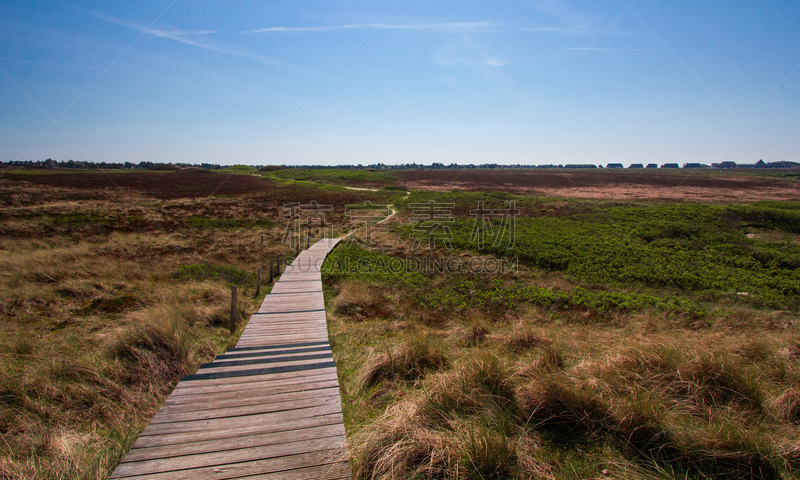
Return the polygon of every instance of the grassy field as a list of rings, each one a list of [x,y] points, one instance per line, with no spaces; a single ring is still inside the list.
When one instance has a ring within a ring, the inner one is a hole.
[[[418,191],[403,202],[435,201],[452,203],[452,250],[414,251],[408,238],[414,233],[406,203],[383,242],[389,249],[338,248],[329,257],[325,266],[330,327],[339,369],[354,472],[360,479],[441,478],[478,479],[527,478],[798,478],[800,468],[800,286],[800,204],[786,201],[712,205],[545,199],[497,193]],[[516,238],[509,248],[508,230],[480,248],[470,238],[475,224],[469,213],[482,200],[486,209],[503,207],[507,200],[517,201]],[[435,265],[447,265],[448,257],[481,265],[495,258],[517,259],[517,268],[506,272],[420,272],[415,257],[436,257]]]
[[[0,436],[0,479],[106,479],[179,379],[236,342],[239,335],[229,336],[230,284],[239,284],[239,318],[242,325],[262,299],[254,298],[255,270],[279,254],[291,261],[292,253],[281,241],[285,231],[282,206],[295,202],[343,205],[382,198],[366,192],[283,186],[256,177],[223,173],[56,173],[45,175],[17,173],[0,175]],[[345,221],[338,208],[329,218],[338,225]]]
[[[444,193],[454,191],[487,192],[496,191],[533,197],[634,201],[639,200],[656,200],[677,203],[732,203],[771,200],[800,201],[800,171],[795,169],[738,171],[691,169],[642,170],[616,169],[460,169],[421,170],[323,169],[291,168],[262,173],[266,177],[281,180],[292,180],[334,185],[377,188],[403,188],[409,190]]]
[[[668,201],[669,194],[645,201],[621,194],[631,186],[668,189],[675,178],[657,171],[649,178],[602,171],[591,178],[582,173],[557,185],[551,173],[510,175],[506,172],[387,172],[289,169],[255,173],[245,167],[218,172],[0,174],[0,474],[0,478],[105,478],[181,376],[236,342],[227,332],[229,284],[243,282],[239,308],[243,319],[258,303],[249,274],[276,254],[291,255],[281,240],[284,234],[283,205],[314,200],[334,206],[329,218],[334,234],[346,231],[345,204],[393,204],[398,212],[375,238],[384,248],[339,245],[326,260],[324,277],[330,334],[339,371],[353,470],[357,479],[655,478],[800,478],[800,213],[795,178],[706,173],[682,182],[704,201]],[[414,203],[451,203],[450,248],[414,249]],[[484,245],[476,244],[474,209],[507,209],[511,200],[518,210],[513,234],[496,221]],[[354,191],[331,185],[377,188],[398,185],[419,187],[406,197],[405,190]],[[572,188],[604,190],[606,197],[567,198]],[[748,203],[729,201],[733,190],[746,192]],[[420,258],[435,265],[429,272],[420,268]],[[535,193],[547,183],[556,195]]]

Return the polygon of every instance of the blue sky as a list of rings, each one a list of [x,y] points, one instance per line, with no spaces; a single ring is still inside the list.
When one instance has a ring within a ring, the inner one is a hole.
[[[61,2],[32,0],[24,2],[0,1],[0,161],[54,159],[248,164],[491,163],[509,164],[620,163],[800,161],[800,2],[632,0],[563,1],[551,0],[477,2],[471,1],[211,1],[166,0]]]

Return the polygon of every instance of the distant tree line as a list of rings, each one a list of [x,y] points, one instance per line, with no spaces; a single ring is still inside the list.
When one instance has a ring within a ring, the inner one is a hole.
[[[307,169],[356,169],[379,170],[398,170],[421,169],[431,170],[452,169],[579,169],[619,169],[626,168],[620,163],[610,163],[606,166],[591,164],[546,164],[542,165],[514,164],[460,164],[452,163],[448,165],[441,163],[434,163],[427,165],[413,163],[409,164],[399,164],[389,165],[379,163],[367,165],[283,165],[284,168]],[[632,164],[627,168],[632,169],[647,168],[676,169],[680,168],[689,169],[726,169],[730,168],[745,169],[781,169],[800,168],[800,163],[788,161],[772,162],[760,161],[754,164],[738,164],[730,161],[708,165],[697,163],[685,163],[682,168],[678,163],[666,163],[659,166],[653,163],[648,164],[646,168],[643,164]]]
[[[560,166],[549,165],[545,166],[539,165],[509,164],[460,164],[452,163],[448,165],[435,162],[429,165],[412,163],[387,165],[382,163],[371,164],[365,165],[361,164],[355,165],[283,165],[283,167],[288,168],[319,169],[362,169],[385,170],[433,169],[431,170],[450,169],[520,169],[543,168],[557,168]]]
[[[33,168],[50,168],[73,169],[95,169],[128,170],[147,170],[162,167],[166,164],[146,161],[137,163],[127,162],[122,163],[104,162],[93,162],[68,160],[64,161],[57,161],[49,158],[41,161],[12,161],[4,162],[3,165]],[[197,167],[210,170],[215,170],[227,168],[218,164],[202,163],[198,164],[180,163],[172,163],[171,165],[183,168],[190,167]]]
[[[253,166],[257,168],[262,167],[263,171],[284,168],[309,169],[329,169],[406,170],[422,169],[431,170],[454,169],[587,169],[604,168],[602,165],[587,164],[543,165],[511,164],[447,164],[435,162],[429,165],[412,163],[387,165],[382,163],[350,165],[288,165],[265,167],[258,165]],[[72,161],[58,161],[49,159],[41,161],[9,161],[0,165],[32,168],[91,169],[132,170],[162,170],[167,166],[171,166],[184,168],[191,167],[197,167],[209,170],[217,170],[229,167],[217,164],[203,163],[196,164],[182,163],[172,163],[168,164],[144,161],[137,163],[127,162],[121,163]],[[800,168],[800,163],[787,161],[775,162],[766,162],[761,160],[754,164],[738,164],[729,161],[709,166],[696,163],[688,163],[683,165],[684,169],[695,168],[727,169],[734,168],[741,169],[764,168]],[[660,168],[680,168],[677,163],[662,164]],[[622,164],[616,163],[610,163],[605,168],[624,168]],[[642,164],[632,164],[629,168],[645,168]],[[648,164],[646,168],[659,168],[657,164]]]

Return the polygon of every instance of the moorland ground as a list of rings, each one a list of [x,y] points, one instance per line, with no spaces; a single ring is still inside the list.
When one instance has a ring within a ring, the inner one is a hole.
[[[271,173],[276,177],[346,185],[367,185],[378,188],[390,185],[402,186],[410,190],[422,190],[449,192],[455,189],[474,192],[501,191],[523,195],[541,197],[631,200],[657,200],[677,202],[748,202],[760,200],[800,200],[800,173],[796,170],[765,170],[739,171],[679,169],[639,170],[607,169],[599,170],[577,169],[464,169],[377,171],[322,169],[286,169]]]
[[[236,343],[240,330],[229,336],[230,285],[238,283],[240,328],[263,297],[254,298],[254,272],[279,254],[290,262],[294,253],[281,242],[286,228],[282,205],[313,200],[329,204],[358,203],[364,199],[381,200],[379,194],[279,184],[250,175],[179,172],[175,173],[8,173],[0,176],[0,438],[0,478],[31,479],[106,478],[180,378]],[[331,212],[333,222],[341,222],[341,212]]]
[[[226,335],[227,289],[275,253],[290,254],[283,244],[282,205],[313,200],[334,206],[331,222],[345,226],[344,204],[393,204],[398,212],[373,238],[375,245],[347,242],[334,249],[323,267],[330,334],[339,373],[353,469],[356,478],[797,478],[800,466],[800,208],[797,176],[718,172],[590,172],[488,171],[382,171],[285,169],[253,174],[181,172],[116,174],[98,189],[81,173],[14,172],[0,175],[2,194],[2,326],[0,403],[1,475],[13,478],[97,478],[109,472],[180,377],[236,340]],[[432,202],[447,209],[448,243],[420,249],[413,204]],[[419,271],[415,259],[430,258],[439,266],[452,257],[484,266],[500,258],[515,267],[502,271]],[[512,200],[517,210],[512,229],[495,216],[486,220],[484,244],[476,243],[476,208],[506,210]],[[260,299],[242,297],[243,317]],[[328,184],[375,188],[377,192],[345,190]],[[681,195],[690,186],[694,196]]]

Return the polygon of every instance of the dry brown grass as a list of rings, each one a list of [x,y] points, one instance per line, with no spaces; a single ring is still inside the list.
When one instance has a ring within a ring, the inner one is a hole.
[[[718,202],[769,200],[800,200],[795,182],[782,178],[751,175],[745,172],[626,171],[570,170],[496,170],[407,170],[393,173],[398,179],[397,183],[412,189],[448,192],[455,189],[467,191],[502,191],[542,197],[582,198],[627,200],[636,199],[667,199],[673,201]]]
[[[337,360],[343,379],[343,395],[351,455],[356,479],[426,478],[602,478],[601,470],[608,469],[610,478],[667,479],[690,478],[741,479],[777,478],[795,473],[800,465],[800,451],[796,448],[800,371],[796,314],[721,304],[710,313],[711,320],[700,325],[656,311],[610,313],[602,318],[579,319],[534,308],[507,315],[447,311],[405,313],[401,320],[377,317],[352,317],[341,311],[332,324]],[[411,364],[388,359],[414,338],[447,352],[447,365],[405,382],[404,375],[415,370]],[[402,310],[406,304],[402,288],[394,285],[388,308]],[[562,282],[559,276],[546,279],[532,275],[533,281]],[[362,355],[366,347],[384,354]],[[355,388],[368,378],[370,389]],[[446,279],[434,278],[429,288]]]
[[[91,188],[92,175],[25,179],[62,186],[42,187],[10,175],[0,179],[0,409],[0,478],[27,479],[106,478],[180,377],[236,342],[228,333],[230,289],[219,280],[175,276],[180,266],[208,263],[253,272],[280,252],[286,258],[287,248],[280,244],[286,224],[281,220],[282,204],[315,199],[323,203],[357,203],[370,192],[322,192],[308,188],[274,188],[266,192],[230,198],[224,197],[157,199],[146,196],[153,188],[163,193],[167,176],[177,176],[188,189],[195,173],[162,173],[151,186],[140,176],[114,178],[130,182],[131,190]],[[254,306],[252,286],[242,285],[239,296],[239,326],[244,324]],[[240,219],[259,222],[258,228],[230,229],[225,222]],[[236,175],[229,180],[234,187],[241,178],[250,185],[268,185],[263,180]],[[208,187],[217,175],[202,174]]]
[[[0,344],[0,414],[4,478],[105,478],[180,377],[210,359],[229,343],[225,324],[229,314],[227,287],[209,281],[186,284],[153,280],[145,266],[121,268],[110,259],[100,260],[94,255],[91,246],[80,245],[73,249],[61,247],[48,254],[36,250],[27,258],[19,248],[13,261],[4,258],[6,264],[18,262],[15,274],[4,279],[15,288],[3,289],[4,317],[3,340]],[[39,264],[27,260],[41,260],[49,266],[48,283],[37,283]],[[245,317],[252,308],[250,298],[240,297],[240,317]],[[71,256],[71,268],[62,271],[55,259]]]
[[[780,417],[791,424],[800,425],[800,387],[795,386],[786,390],[775,402],[774,406]]]
[[[514,392],[509,381],[510,367],[496,357],[479,355],[460,365],[457,371],[430,375],[424,379],[422,387],[415,395],[392,406],[375,423],[374,428],[362,430],[351,437],[349,443],[355,463],[354,468],[356,478],[396,479],[407,478],[552,478],[549,467],[526,454],[535,448],[531,438],[521,436],[510,420],[514,403]],[[483,418],[479,420],[458,415],[466,412],[481,413]],[[505,425],[506,429],[497,429],[498,425]]]
[[[442,369],[447,363],[447,359],[441,348],[422,338],[412,338],[407,342],[396,347],[390,351],[381,353],[373,352],[364,364],[356,379],[356,385],[361,389],[371,387],[384,380],[400,380],[404,381],[413,380],[423,377],[426,373]]]
[[[392,313],[388,308],[388,302],[384,294],[374,286],[364,282],[356,281],[344,281],[339,287],[339,293],[335,300],[333,305],[334,311],[340,314],[349,316],[355,319],[376,318],[374,317],[386,318],[391,317]]]
[[[524,351],[547,346],[552,344],[552,340],[545,337],[538,331],[530,329],[520,329],[520,330],[512,332],[499,338],[498,341],[503,347],[512,352],[516,353],[520,353]]]

